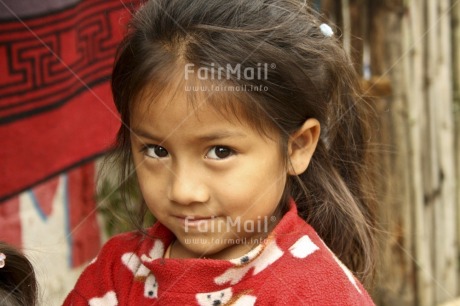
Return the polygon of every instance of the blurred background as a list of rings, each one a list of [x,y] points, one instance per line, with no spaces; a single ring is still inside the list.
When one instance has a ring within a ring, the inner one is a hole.
[[[125,30],[125,26],[138,2],[129,0],[0,0],[0,239],[24,250],[34,265],[38,277],[42,305],[60,305],[86,263],[94,257],[105,240],[114,234],[128,229],[115,185],[106,179],[100,180],[96,189],[96,177],[98,165],[112,143],[120,123],[110,94],[109,79],[116,48]],[[379,261],[374,287],[370,291],[377,305],[460,305],[460,254],[459,250],[460,220],[460,0],[315,0],[310,3],[337,26],[336,31],[350,55],[359,74],[368,101],[375,109],[374,139],[369,140],[376,157],[373,172],[377,181],[377,208],[381,232]]]

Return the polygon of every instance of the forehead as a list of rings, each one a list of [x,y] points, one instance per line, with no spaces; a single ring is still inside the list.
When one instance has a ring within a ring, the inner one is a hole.
[[[231,84],[209,80],[199,80],[195,78],[184,79],[183,72],[178,69],[168,76],[164,76],[160,79],[155,79],[148,83],[144,87],[135,98],[130,105],[130,121],[132,125],[144,120],[163,119],[161,115],[167,114],[174,107],[176,112],[182,111],[186,112],[189,116],[196,116],[199,118],[205,109],[207,116],[211,115],[217,118],[235,124],[243,125],[251,127],[266,137],[273,132],[272,122],[265,118],[264,110],[258,105],[256,100],[250,93],[244,92],[236,92],[232,90],[221,90],[222,88],[229,89],[235,88],[236,84]]]
[[[280,132],[274,119],[269,116],[263,106],[264,100],[258,101],[257,93],[237,90],[242,84],[219,80],[198,78],[196,74],[186,76],[184,62],[176,62],[159,69],[134,97],[129,104],[130,125],[134,125],[141,120],[145,120],[147,115],[157,117],[157,115],[174,106],[182,105],[180,109],[187,111],[189,115],[200,116],[198,109],[209,108],[214,110],[214,116],[231,123],[248,126],[254,129],[262,136],[270,138],[275,134],[279,136]],[[154,113],[148,111],[155,108]]]
[[[161,87],[153,83],[151,86],[146,86],[134,102],[131,109],[131,121],[133,125],[147,121],[160,121],[169,120],[178,121],[193,118],[198,120],[215,121],[220,121],[225,120],[230,123],[247,125],[248,123],[241,103],[234,95],[204,90],[201,84],[199,91],[196,87],[188,87],[195,85],[177,84]]]

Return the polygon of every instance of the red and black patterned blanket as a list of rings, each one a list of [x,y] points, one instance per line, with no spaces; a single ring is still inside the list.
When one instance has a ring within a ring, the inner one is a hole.
[[[110,94],[109,80],[116,47],[122,36],[132,7],[131,1],[113,0],[48,0],[29,5],[33,2],[11,0],[0,3],[0,202],[56,175],[103,154],[112,143],[120,123]]]

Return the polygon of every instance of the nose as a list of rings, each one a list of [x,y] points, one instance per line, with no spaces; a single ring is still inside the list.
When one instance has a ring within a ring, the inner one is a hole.
[[[208,201],[209,197],[209,193],[205,182],[203,178],[203,174],[195,167],[186,167],[183,166],[174,168],[171,174],[171,180],[168,192],[168,197],[170,201],[184,205],[188,205],[194,203],[203,203]]]

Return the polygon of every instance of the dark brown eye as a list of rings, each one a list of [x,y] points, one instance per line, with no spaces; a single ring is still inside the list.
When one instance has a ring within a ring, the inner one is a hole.
[[[157,145],[151,145],[146,148],[146,155],[153,158],[163,158],[167,157],[169,153],[168,152],[165,148]]]
[[[219,160],[219,159],[223,159],[227,158],[233,154],[233,152],[230,148],[223,146],[215,146],[208,151],[207,158]]]

